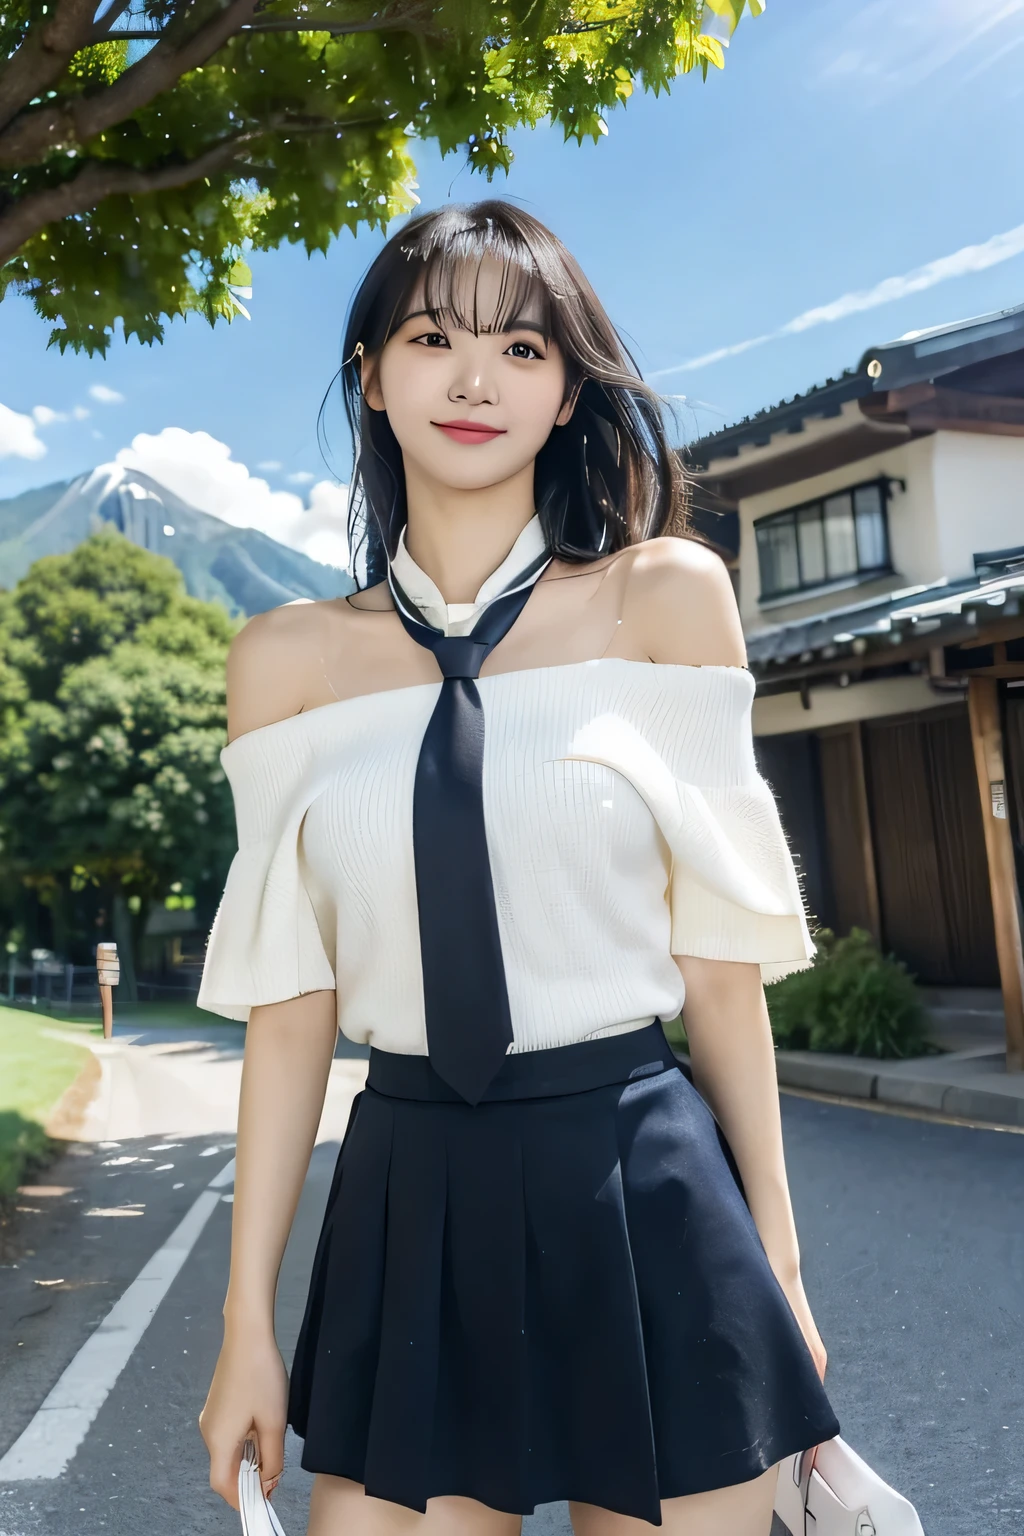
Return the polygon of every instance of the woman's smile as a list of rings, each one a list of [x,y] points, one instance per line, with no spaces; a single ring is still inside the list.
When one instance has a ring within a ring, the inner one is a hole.
[[[444,422],[433,421],[431,424],[438,428],[454,441],[467,444],[475,444],[489,442],[505,433],[507,429],[496,428],[483,423],[460,419]]]

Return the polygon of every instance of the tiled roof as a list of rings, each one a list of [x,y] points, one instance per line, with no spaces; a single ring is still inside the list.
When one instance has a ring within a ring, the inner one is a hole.
[[[746,637],[750,668],[760,677],[771,676],[775,667],[849,659],[854,666],[870,652],[873,666],[879,664],[879,651],[929,636],[928,645],[943,645],[948,631],[970,625],[983,629],[985,622],[1024,613],[1024,560],[1008,563],[1004,571],[981,580],[978,575],[903,589],[878,598],[758,631]]]
[[[766,445],[772,435],[786,431],[798,433],[808,419],[838,415],[847,401],[932,380],[1024,350],[1024,305],[913,334],[867,349],[857,366],[802,393],[765,408],[735,424],[700,438],[685,448],[690,467],[705,468],[713,460],[737,455],[741,447]]]

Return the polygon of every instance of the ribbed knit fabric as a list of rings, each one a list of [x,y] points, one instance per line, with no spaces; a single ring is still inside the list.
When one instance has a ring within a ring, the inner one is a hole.
[[[513,1052],[558,1046],[676,1016],[684,989],[673,954],[755,962],[768,979],[805,965],[813,953],[796,874],[771,793],[755,768],[750,718],[754,682],[747,670],[607,659],[484,676],[478,681],[487,720],[483,783],[486,826],[514,1034]],[[394,1052],[427,1054],[412,844],[413,781],[420,743],[440,685],[429,683],[339,701],[247,733],[222,750],[221,761],[234,792],[239,844],[210,936],[198,1006],[232,1019],[246,1020],[251,1006],[336,988],[339,1026],[348,1038]]]

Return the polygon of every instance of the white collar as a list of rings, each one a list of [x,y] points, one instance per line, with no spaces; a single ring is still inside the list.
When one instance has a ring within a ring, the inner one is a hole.
[[[483,582],[473,603],[446,604],[435,583],[410,555],[406,546],[406,528],[402,529],[391,565],[398,583],[428,623],[448,635],[466,634],[472,628],[481,610],[508,587],[544,553],[547,547],[539,516],[535,513],[517,538],[505,559]]]

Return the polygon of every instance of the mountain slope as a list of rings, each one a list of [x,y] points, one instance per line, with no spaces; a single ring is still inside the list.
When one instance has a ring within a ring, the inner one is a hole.
[[[322,599],[346,595],[355,585],[346,572],[319,563],[253,529],[238,528],[196,508],[145,474],[108,463],[69,482],[42,487],[0,502],[0,588],[12,588],[36,559],[45,555],[68,552],[109,521],[136,544],[171,558],[181,571],[190,595],[220,602],[233,614],[251,615],[299,598]]]

